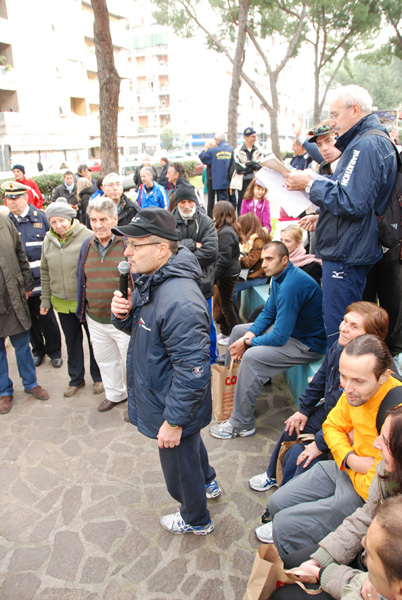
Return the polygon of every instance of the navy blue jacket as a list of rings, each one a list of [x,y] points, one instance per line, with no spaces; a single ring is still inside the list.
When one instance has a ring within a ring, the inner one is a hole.
[[[218,145],[200,153],[199,157],[203,164],[211,166],[212,178],[212,186],[214,190],[227,189],[228,185],[228,172],[233,153],[233,147],[223,140]]]
[[[127,376],[129,413],[130,421],[138,427],[139,431],[148,437],[155,438],[164,421],[183,427],[182,437],[186,437],[206,426],[211,420],[211,384],[209,338],[210,323],[208,307],[197,282],[203,276],[197,258],[186,248],[180,245],[177,255],[173,255],[163,266],[150,276],[142,275],[137,279],[133,297],[133,307],[125,321],[111,317],[114,325],[131,336],[127,357]]]
[[[308,274],[296,267],[290,262],[283,272],[273,279],[270,295],[261,313],[249,330],[257,336],[251,339],[251,346],[265,345],[270,346],[282,346],[286,344],[290,337],[297,339],[313,351],[319,353],[324,353],[327,349],[325,332],[322,315],[322,291],[316,281]],[[271,331],[266,331],[271,325],[275,325]]]
[[[323,423],[328,414],[336,404],[342,392],[340,388],[339,359],[344,348],[336,341],[329,350],[324,359],[319,369],[299,399],[299,412],[310,418],[315,413],[323,408]],[[323,436],[322,427],[315,433],[315,441],[319,450],[323,452],[328,452],[329,450]],[[319,402],[323,399],[323,403]]]
[[[34,288],[31,296],[39,296],[41,292],[40,271],[41,256],[43,240],[49,228],[49,224],[44,212],[35,207],[34,205],[28,204],[29,209],[28,214],[24,217],[20,217],[20,223],[17,219],[11,212],[8,215],[18,231],[27,256],[34,280]]]
[[[375,210],[381,215],[384,211],[394,184],[397,171],[396,157],[392,142],[375,135],[368,135],[361,140],[361,135],[370,129],[379,129],[386,131],[375,115],[367,115],[338,139],[336,146],[342,153],[335,171],[331,179],[313,182],[310,194],[310,200],[321,208],[316,231],[316,255],[322,259],[352,265],[370,265],[378,261],[382,256],[382,249],[378,239],[378,229]]]

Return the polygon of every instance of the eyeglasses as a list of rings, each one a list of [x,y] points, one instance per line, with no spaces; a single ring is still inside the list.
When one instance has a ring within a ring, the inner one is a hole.
[[[340,113],[352,107],[353,105],[354,104],[345,107],[340,111],[334,113],[330,113],[329,116],[330,119],[332,120],[336,120]]]
[[[112,182],[105,184],[105,187],[117,187],[121,186],[121,182]]]
[[[133,242],[129,241],[128,240],[128,245],[136,251],[138,247],[153,245],[158,245],[161,243],[159,242],[148,243],[142,244],[134,244]]]

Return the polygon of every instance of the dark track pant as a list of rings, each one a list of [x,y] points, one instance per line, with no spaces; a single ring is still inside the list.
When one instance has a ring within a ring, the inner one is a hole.
[[[65,338],[68,358],[68,371],[70,378],[69,386],[76,386],[84,381],[85,374],[83,344],[83,327],[85,330],[88,341],[90,356],[90,370],[91,376],[94,382],[102,381],[100,371],[95,359],[93,352],[87,323],[81,323],[74,313],[59,313],[59,317]]]
[[[199,431],[181,439],[180,445],[173,448],[159,448],[160,460],[167,488],[172,497],[181,504],[180,512],[185,523],[195,526],[201,526],[209,523],[210,517],[207,505],[205,485],[211,482],[215,477],[215,470],[209,465],[208,454]]]

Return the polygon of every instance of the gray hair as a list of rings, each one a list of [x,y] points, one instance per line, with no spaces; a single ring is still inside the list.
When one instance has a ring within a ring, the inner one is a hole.
[[[142,172],[143,173],[146,173],[152,177],[153,179],[153,172],[151,167],[145,166],[140,169],[140,176]]]
[[[356,85],[348,85],[344,86],[337,90],[335,94],[336,98],[341,98],[346,106],[351,106],[354,104],[358,104],[362,112],[367,114],[372,111],[373,101],[368,91],[360,86]]]
[[[225,133],[218,133],[215,135],[215,139],[217,139],[219,141],[226,141],[227,138]]]
[[[99,212],[103,212],[107,213],[110,218],[114,218],[117,214],[117,207],[113,200],[103,196],[97,197],[89,201],[87,209],[87,213],[89,217],[92,210]]]
[[[116,180],[118,180],[119,183],[121,183],[121,178],[117,173],[113,173],[113,172],[106,175],[103,180],[103,186],[104,186]]]

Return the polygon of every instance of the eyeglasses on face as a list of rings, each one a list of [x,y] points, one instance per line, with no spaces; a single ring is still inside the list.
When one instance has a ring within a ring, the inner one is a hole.
[[[158,245],[161,243],[159,242],[148,243],[140,244],[136,244],[130,241],[128,241],[128,245],[136,251],[138,247],[153,245]]]
[[[115,182],[110,182],[105,184],[104,183],[105,187],[119,187],[121,186],[121,182],[117,181]]]
[[[340,113],[352,107],[353,105],[354,104],[347,106],[341,109],[340,111],[332,113],[329,114],[329,118],[332,120],[336,120]]]

